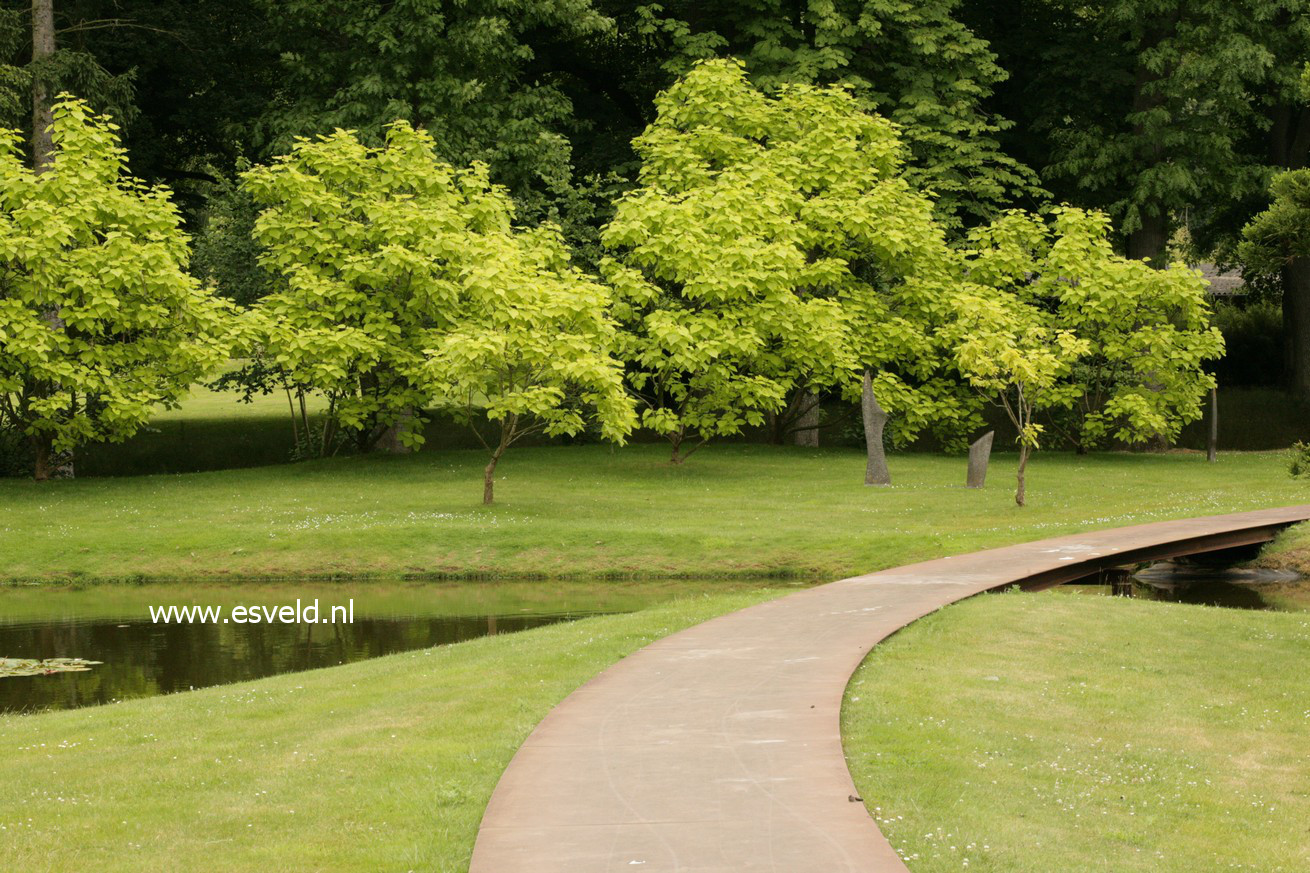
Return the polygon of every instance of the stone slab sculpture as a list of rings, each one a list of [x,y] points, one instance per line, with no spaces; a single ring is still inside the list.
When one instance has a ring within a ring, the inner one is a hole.
[[[984,487],[994,435],[994,431],[989,431],[971,444],[969,450],[967,477],[967,488],[980,488]]]

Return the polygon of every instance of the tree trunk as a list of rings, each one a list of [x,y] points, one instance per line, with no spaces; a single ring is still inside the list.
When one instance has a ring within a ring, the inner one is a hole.
[[[1144,210],[1141,216],[1142,226],[1130,234],[1127,241],[1127,256],[1132,259],[1149,260],[1150,265],[1156,269],[1163,269],[1167,267],[1166,249],[1169,229],[1167,215],[1147,215]]]
[[[684,434],[681,430],[671,436],[672,452],[671,450],[670,464],[674,465],[678,465],[682,463],[684,458],[680,453],[681,446],[684,439]]]
[[[484,470],[484,482],[483,505],[491,505],[494,500],[494,475],[498,462],[514,439],[517,427],[517,415],[510,414],[506,419],[502,420],[500,440]]]
[[[878,403],[872,385],[872,372],[866,369],[863,379],[861,404],[865,434],[867,455],[865,485],[891,485],[891,478],[887,464],[883,436],[884,426],[889,417]]]
[[[1017,484],[1015,496],[1016,504],[1021,507],[1026,506],[1026,467],[1031,451],[1027,445],[1020,443],[1019,450],[1019,463],[1017,471]]]
[[[797,403],[801,411],[796,420],[794,427],[794,441],[796,445],[817,448],[820,444],[819,430],[820,420],[820,412],[819,397],[815,392],[807,390],[801,393]]]
[[[491,505],[494,501],[494,475],[496,467],[500,457],[503,452],[499,449],[494,453],[484,469],[484,482],[483,505]]]
[[[1218,411],[1217,387],[1212,387],[1210,394],[1210,425],[1207,449],[1207,460],[1212,463],[1217,460],[1218,428]]]
[[[52,439],[47,435],[32,436],[32,442],[35,454],[34,475],[34,480],[40,482],[48,481],[52,474]]]
[[[1301,258],[1291,261],[1282,271],[1284,340],[1288,387],[1294,395],[1303,399],[1310,399],[1310,259]]]
[[[400,440],[399,436],[401,432],[409,427],[415,414],[413,410],[407,410],[401,413],[399,420],[384,429],[374,444],[374,449],[391,454],[409,454],[412,450]]]
[[[55,52],[55,31],[53,9],[53,0],[32,0],[32,58],[34,75],[32,81],[33,113],[33,169],[38,174],[48,167],[53,149],[51,130],[53,119],[50,87],[40,63]]]
[[[49,82],[45,77],[42,63],[54,53],[56,47],[53,0],[32,0],[31,10],[32,22],[32,66],[34,74],[32,80],[33,129],[32,142],[34,174],[40,175],[51,166],[53,152],[52,127],[53,122],[52,99]],[[38,480],[43,481],[49,478],[52,472],[53,453],[46,439],[44,449],[38,445]],[[42,316],[54,331],[63,331],[64,322],[57,306],[43,310]],[[71,453],[66,461],[58,471],[69,478],[75,474]]]
[[[1157,16],[1155,23],[1142,36],[1138,51],[1139,60],[1136,69],[1131,111],[1135,117],[1133,134],[1140,150],[1133,170],[1140,174],[1166,161],[1161,131],[1149,130],[1141,116],[1161,106],[1164,98],[1156,86],[1162,78],[1171,74],[1172,70],[1160,71],[1149,66],[1140,60],[1144,52],[1158,46],[1176,32],[1179,11]],[[1129,235],[1126,248],[1127,257],[1135,259],[1149,259],[1151,266],[1157,269],[1166,268],[1165,251],[1169,234],[1169,216],[1164,204],[1156,198],[1155,202],[1137,203],[1141,226]]]

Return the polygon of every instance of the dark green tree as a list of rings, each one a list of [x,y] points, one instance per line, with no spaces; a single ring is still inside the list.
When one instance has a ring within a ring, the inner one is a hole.
[[[1245,229],[1238,253],[1249,275],[1280,277],[1282,285],[1284,326],[1290,337],[1291,353],[1290,357],[1289,388],[1303,396],[1310,396],[1310,348],[1305,347],[1310,334],[1310,254],[1310,169],[1295,169],[1275,177],[1271,187],[1273,201],[1269,208],[1257,215]]]
[[[573,110],[562,84],[566,74],[551,68],[549,60],[581,52],[575,46],[608,32],[614,24],[585,0],[494,0],[470,4],[445,0],[397,0],[388,4],[365,0],[264,0],[272,35],[281,50],[282,87],[264,115],[261,130],[263,148],[281,151],[296,136],[316,135],[338,128],[357,130],[367,142],[379,141],[386,125],[400,118],[429,131],[444,158],[461,165],[477,159],[490,165],[495,180],[511,189],[528,217],[548,217],[552,201],[571,195],[573,179],[569,127]]]
[[[1115,219],[1126,254],[1163,266],[1170,236],[1191,211],[1239,199],[1261,187],[1260,163],[1249,154],[1248,131],[1265,125],[1251,94],[1268,76],[1275,56],[1266,42],[1282,4],[1256,0],[1118,0],[1094,5],[1068,0],[1007,0],[1001,3],[971,2],[965,17],[996,46],[1001,64],[1015,73],[1010,83],[1002,84],[994,106],[1013,113],[1019,125],[1005,144],[1041,170],[1043,181],[1060,199],[1106,211]]]
[[[698,59],[730,54],[742,58],[756,83],[767,88],[785,83],[846,84],[864,105],[898,124],[910,154],[909,179],[938,195],[938,214],[951,222],[977,222],[1017,199],[1042,194],[1032,171],[1000,150],[998,137],[1011,123],[987,112],[983,104],[1006,75],[987,43],[956,18],[959,0],[928,0],[912,3],[895,0],[686,0],[638,8],[631,26],[668,54],[662,69],[679,75]]]

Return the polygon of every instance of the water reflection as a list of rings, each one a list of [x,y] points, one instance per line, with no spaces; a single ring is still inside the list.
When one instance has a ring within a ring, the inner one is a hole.
[[[345,663],[393,653],[530,628],[595,613],[571,612],[556,614],[382,618],[357,618],[353,624],[317,625],[272,624],[242,625],[124,623],[108,620],[0,625],[0,651],[23,658],[86,657],[105,662],[88,672],[0,679],[0,712],[78,707]]]
[[[371,582],[351,589],[287,585],[101,587],[77,591],[0,589],[0,656],[15,658],[79,657],[105,662],[86,672],[0,679],[0,712],[26,712],[52,708],[69,708],[166,693],[339,664],[410,650],[517,631],[586,616],[636,610],[687,592],[735,587],[720,580],[636,584],[611,583],[507,583],[397,584]],[[236,604],[286,604],[317,597],[325,607],[355,599],[355,621],[348,624],[158,624],[149,620],[149,605],[223,605],[226,614]]]
[[[1220,568],[1163,562],[1135,572],[1129,579],[1131,596],[1160,601],[1252,610],[1310,611],[1310,582],[1293,573],[1232,568]],[[1074,585],[1064,587],[1076,593],[1111,595],[1117,593],[1111,585]]]

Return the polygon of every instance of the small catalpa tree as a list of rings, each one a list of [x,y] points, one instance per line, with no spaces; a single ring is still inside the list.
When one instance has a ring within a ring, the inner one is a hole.
[[[1069,331],[1054,327],[1049,313],[1011,297],[964,292],[958,297],[957,345],[956,350],[958,365],[968,382],[997,400],[1016,430],[1019,450],[1015,498],[1018,506],[1026,506],[1026,468],[1032,452],[1039,449],[1044,427],[1034,419],[1035,412],[1073,404],[1079,390],[1069,379],[1076,360],[1088,350],[1088,344]]]
[[[54,108],[53,151],[49,164],[34,174],[25,164],[17,132],[0,132],[0,358],[0,424],[25,434],[35,451],[35,479],[51,477],[53,455],[93,440],[122,441],[137,432],[159,406],[175,406],[192,385],[220,367],[227,359],[227,333],[233,312],[187,273],[188,241],[168,189],[147,186],[127,175],[126,157],[110,119],[92,114],[86,105],[64,94]]]
[[[1021,467],[1026,458],[1022,446],[1035,447],[1043,428],[1032,417],[1041,412],[1078,445],[1089,448],[1109,438],[1137,444],[1157,436],[1174,437],[1184,424],[1199,417],[1203,398],[1214,379],[1202,369],[1205,361],[1222,355],[1222,337],[1208,322],[1209,312],[1200,275],[1178,264],[1162,271],[1115,254],[1108,240],[1109,222],[1099,213],[1066,207],[1054,210],[1053,222],[1024,212],[1008,212],[988,226],[975,230],[959,254],[963,290],[956,297],[958,320],[951,330],[965,379],[1003,402],[1020,435]]]
[[[951,360],[933,330],[949,308],[943,267],[950,257],[928,199],[903,180],[902,147],[893,125],[863,110],[845,89],[787,85],[770,97],[752,86],[734,60],[700,63],[657,100],[658,117],[634,144],[643,161],[638,188],[622,199],[602,239],[615,254],[601,266],[618,295],[617,313],[627,330],[623,352],[642,410],[642,424],[670,438],[675,463],[686,457],[683,441],[736,433],[784,407],[797,392],[837,388],[851,398],[859,397],[864,375],[895,418],[894,434],[905,440],[927,424],[960,419],[961,402],[972,403],[945,374]],[[870,452],[882,457],[881,437],[870,441]]]
[[[431,331],[449,326],[459,302],[459,276],[469,263],[465,246],[469,233],[509,228],[502,195],[491,190],[484,165],[458,170],[436,157],[431,137],[402,121],[389,125],[384,147],[365,147],[349,130],[297,143],[288,155],[244,173],[243,184],[262,210],[253,230],[262,250],[260,263],[274,277],[275,290],[260,301],[256,310],[266,329],[259,345],[267,369],[284,381],[319,391],[328,400],[328,426],[352,435],[359,450],[370,450],[388,431],[410,448],[421,444],[419,411],[429,398],[420,373]],[[321,445],[330,447],[333,435],[324,433]]]
[[[621,444],[636,424],[636,415],[624,384],[622,364],[612,356],[618,331],[609,314],[608,290],[570,265],[568,250],[555,227],[545,226],[530,230],[502,229],[469,235],[466,240],[468,268],[459,276],[459,306],[453,328],[433,334],[424,371],[429,389],[441,404],[452,408],[467,422],[490,454],[484,473],[484,505],[493,503],[495,469],[508,447],[529,434],[575,435],[594,422],[603,437]],[[478,425],[483,417],[497,427],[497,435],[485,435]],[[509,198],[500,193],[507,216],[512,208]]]
[[[1093,448],[1113,438],[1128,443],[1175,438],[1183,425],[1200,417],[1203,399],[1214,383],[1203,364],[1223,354],[1222,335],[1209,324],[1210,311],[1201,274],[1178,263],[1162,270],[1116,254],[1109,240],[1110,222],[1102,213],[1066,207],[1054,209],[1052,222],[1028,213],[1013,212],[974,232],[964,253],[968,281],[985,284],[1054,315],[1054,328],[1071,331],[1088,346],[1074,363],[1068,380],[1078,388],[1072,403],[1051,411],[1050,420],[1079,451]]]

